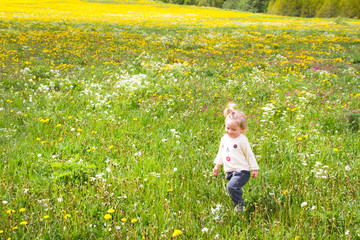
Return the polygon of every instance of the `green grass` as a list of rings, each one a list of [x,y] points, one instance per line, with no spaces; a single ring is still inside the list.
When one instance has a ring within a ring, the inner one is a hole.
[[[360,85],[358,57],[359,29],[348,24],[304,29],[290,26],[241,26],[237,28],[195,28],[184,25],[176,28],[137,27],[67,22],[57,24],[9,21],[2,19],[1,23],[0,54],[3,63],[0,67],[0,173],[0,239],[171,239],[321,239],[358,238],[360,233],[359,222],[359,130],[360,118],[359,89]],[[249,117],[247,134],[261,169],[259,178],[250,180],[245,189],[246,212],[241,215],[235,213],[225,188],[224,172],[217,177],[212,176],[213,163],[224,128],[224,118],[221,113],[230,101],[236,102]],[[176,229],[183,231],[177,238],[172,235]],[[111,219],[103,218],[112,208]]]

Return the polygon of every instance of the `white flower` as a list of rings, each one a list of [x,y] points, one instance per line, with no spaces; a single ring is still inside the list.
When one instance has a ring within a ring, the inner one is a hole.
[[[75,128],[71,128],[71,131],[75,131]]]
[[[301,202],[301,207],[306,207],[307,206],[307,202],[303,202],[302,204]]]
[[[347,171],[351,171],[349,170],[351,169],[349,165],[347,165],[346,167],[345,165],[345,170]]]
[[[204,228],[200,231],[204,232],[204,233],[209,231],[209,229],[208,228]]]
[[[121,229],[121,226],[117,226],[115,227],[117,230]]]
[[[62,202],[63,200],[63,198],[59,197],[61,198],[57,198],[58,202]]]
[[[179,169],[175,168],[174,167],[174,171],[177,171]]]
[[[42,155],[40,154],[36,155],[40,158]]]
[[[109,166],[108,168],[107,166],[106,171],[110,173],[111,172],[111,168]]]
[[[3,204],[7,204],[9,202],[5,201],[2,201]]]
[[[27,193],[29,189],[25,188],[24,191],[25,195]]]
[[[315,210],[316,208],[316,206],[314,206],[310,209]]]
[[[348,231],[347,229],[345,232],[345,235],[349,235],[350,233],[349,229]]]
[[[162,142],[167,142],[167,139],[162,139]]]

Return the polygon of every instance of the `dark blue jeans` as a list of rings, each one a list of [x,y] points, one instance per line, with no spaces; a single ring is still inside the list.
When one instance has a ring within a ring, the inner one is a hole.
[[[226,179],[230,181],[228,182],[227,186],[227,190],[235,206],[240,204],[240,205],[244,206],[244,201],[242,197],[243,193],[241,189],[249,180],[250,178],[250,171],[242,170],[241,171],[227,172],[226,175]]]

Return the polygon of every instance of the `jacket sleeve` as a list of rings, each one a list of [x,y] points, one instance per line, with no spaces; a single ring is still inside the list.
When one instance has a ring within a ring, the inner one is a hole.
[[[223,141],[221,138],[219,149],[216,157],[214,161],[215,164],[223,164],[222,155],[222,149]]]
[[[248,139],[246,138],[242,145],[242,150],[245,156],[246,161],[249,163],[251,171],[252,170],[258,170],[259,168],[258,164],[257,163],[256,159],[249,143]]]

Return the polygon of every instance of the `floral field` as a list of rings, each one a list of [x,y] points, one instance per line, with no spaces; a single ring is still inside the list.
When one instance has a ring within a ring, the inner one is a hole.
[[[336,19],[304,19],[245,13],[208,8],[178,6],[144,0],[55,1],[0,0],[0,239],[340,239],[360,239],[359,177],[360,147],[360,20]],[[248,129],[246,133],[260,166],[259,176],[244,186],[246,210],[243,214],[236,213],[228,196],[223,171],[216,178],[212,173],[220,139],[224,132],[224,110],[229,102],[235,102],[248,117]]]

